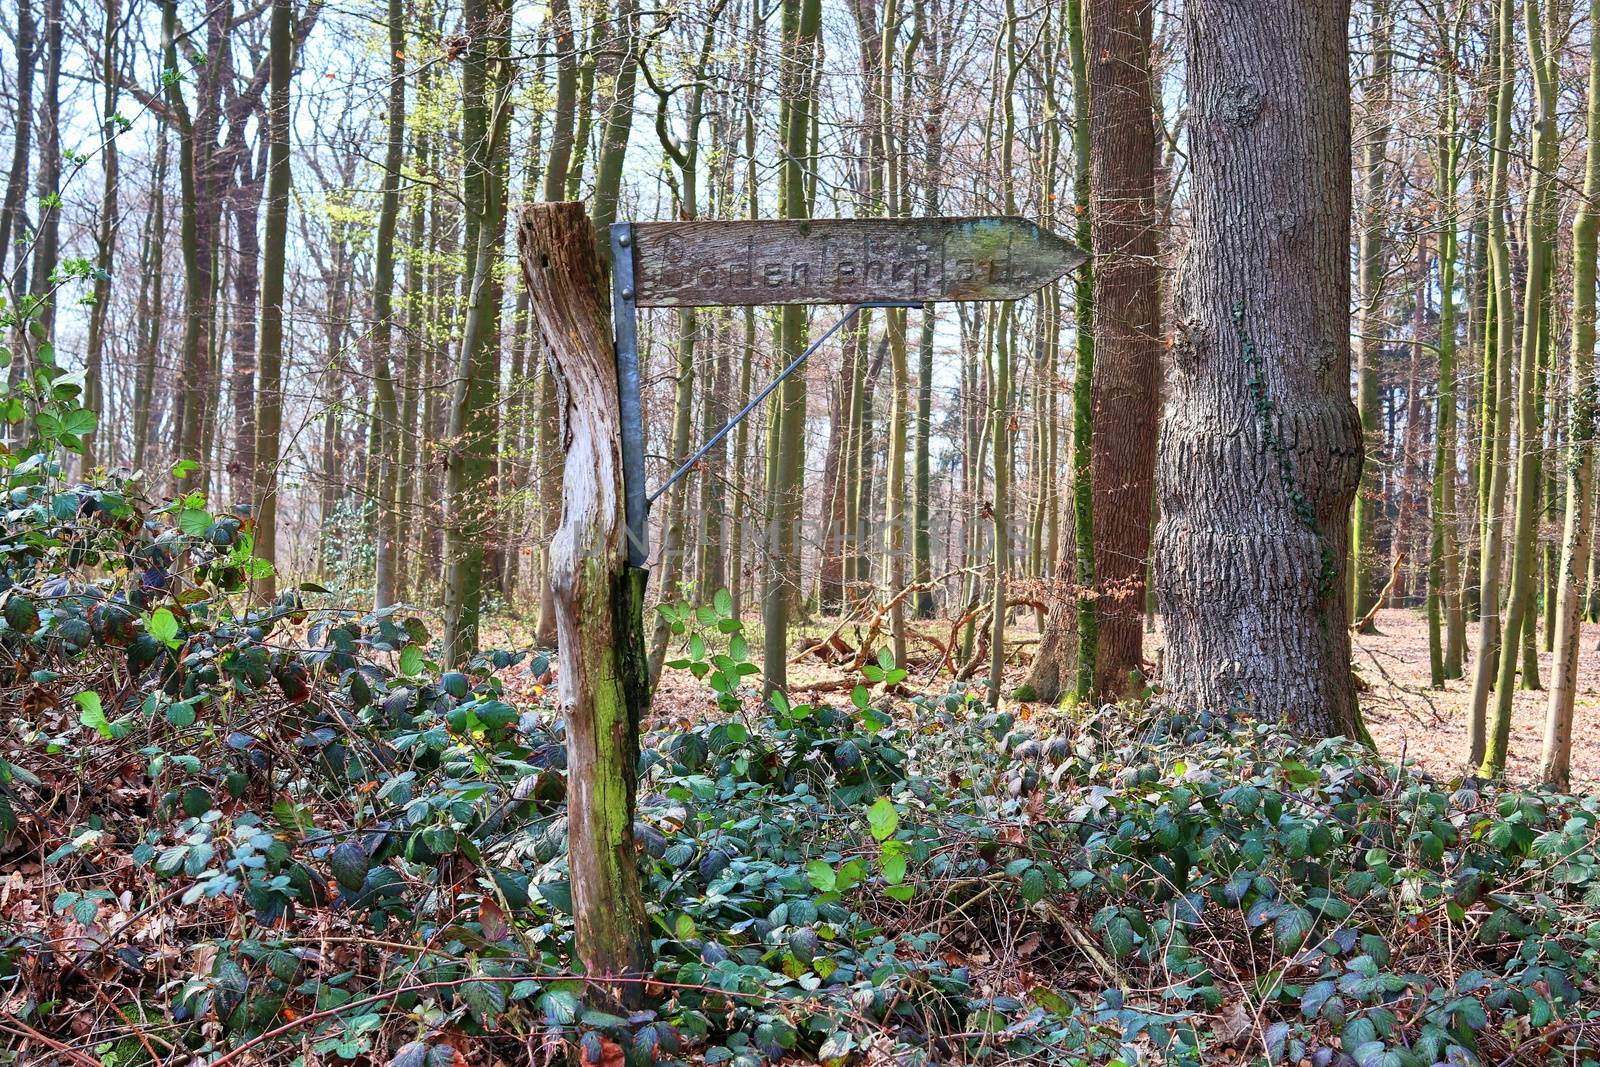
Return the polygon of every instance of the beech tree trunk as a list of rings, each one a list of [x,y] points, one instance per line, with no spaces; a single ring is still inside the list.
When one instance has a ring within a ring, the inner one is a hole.
[[[48,298],[52,287],[51,278],[60,257],[60,239],[62,148],[60,93],[64,37],[63,7],[61,0],[47,0],[44,19],[45,60],[40,122],[38,131],[39,167],[37,178],[38,217],[33,242],[33,262],[29,292],[48,297],[38,310],[37,324],[44,340],[53,339],[57,300]],[[23,351],[27,353],[36,350],[36,344],[28,340]]]
[[[1192,0],[1185,13],[1190,109],[1193,229],[1175,307],[1176,347],[1158,457],[1161,517],[1156,543],[1158,593],[1167,628],[1166,690],[1178,705],[1217,709],[1242,706],[1264,718],[1282,718],[1304,735],[1360,735],[1343,576],[1351,504],[1363,458],[1359,420],[1349,395],[1350,102],[1348,84],[1347,0],[1255,4],[1247,16],[1228,0]]]
[[[109,312],[111,275],[119,226],[119,204],[120,172],[117,139],[120,128],[115,118],[120,86],[118,63],[119,52],[120,0],[107,0],[103,7],[101,74],[101,90],[103,95],[102,126],[103,181],[96,239],[96,275],[85,346],[84,406],[102,418],[107,416],[103,384],[104,344]],[[84,436],[80,469],[87,474],[103,459],[114,459],[114,432],[104,435],[108,445],[105,456],[98,454],[99,435],[91,433]]]
[[[640,721],[649,696],[641,612],[646,572],[626,566],[619,394],[604,289],[604,273],[588,217],[579,203],[533,205],[523,211],[519,233],[523,274],[564,407],[565,462],[562,519],[549,551],[562,661],[559,694],[567,731],[569,856],[577,954],[591,981],[642,976],[646,968],[645,916],[633,833]],[[599,988],[625,1004],[637,1004],[643,991],[637,980]]]
[[[1368,458],[1355,504],[1351,531],[1352,595],[1355,617],[1364,618],[1378,594],[1380,563],[1376,554],[1378,518],[1384,509],[1377,461],[1379,440],[1380,366],[1386,327],[1382,307],[1385,280],[1386,150],[1391,128],[1389,116],[1392,69],[1391,45],[1394,15],[1390,0],[1370,0],[1371,64],[1362,94],[1368,127],[1363,130],[1361,220],[1358,256],[1360,283],[1355,317],[1358,406]]]
[[[36,26],[31,0],[16,0],[14,38],[16,67],[13,124],[13,151],[4,198],[0,203],[0,273],[4,273],[7,263],[15,262],[17,278],[13,278],[12,283],[17,290],[25,289],[25,235],[28,228],[24,196],[26,190],[32,142],[34,68],[37,59],[36,42]]]
[[[389,0],[390,89],[383,184],[376,238],[375,263],[370,340],[375,406],[376,440],[379,445],[377,480],[374,608],[381,610],[400,599],[398,548],[401,522],[397,507],[400,478],[399,404],[395,384],[395,363],[392,349],[395,236],[400,204],[400,171],[403,161],[406,113],[404,9],[400,0]]]
[[[276,559],[277,469],[280,456],[283,399],[284,309],[287,235],[292,177],[290,154],[290,85],[293,48],[289,0],[273,0],[270,37],[270,94],[267,112],[268,157],[265,205],[265,243],[260,291],[260,322],[257,379],[256,435],[252,473],[257,522],[254,545],[255,554],[271,563]],[[275,575],[269,573],[252,584],[256,593],[267,600],[276,594]]]
[[[1475,768],[1484,757],[1487,741],[1487,708],[1498,665],[1502,627],[1500,583],[1504,545],[1504,503],[1507,493],[1510,426],[1513,415],[1510,369],[1515,333],[1512,293],[1512,266],[1506,222],[1507,163],[1511,134],[1511,110],[1513,93],[1512,20],[1513,0],[1497,0],[1493,72],[1496,87],[1490,103],[1493,111],[1486,235],[1491,283],[1484,326],[1485,352],[1480,422],[1482,442],[1480,483],[1485,488],[1480,502],[1482,527],[1478,604],[1480,622],[1468,718],[1468,763]]]
[[[1568,442],[1566,504],[1554,638],[1554,656],[1540,775],[1543,782],[1563,791],[1569,787],[1572,734],[1579,656],[1580,614],[1585,564],[1589,561],[1593,519],[1592,494],[1596,402],[1592,355],[1596,337],[1596,270],[1597,228],[1596,201],[1600,196],[1600,49],[1591,49],[1586,116],[1587,136],[1584,187],[1573,224],[1573,258],[1572,339],[1567,387],[1571,430]],[[1590,0],[1590,25],[1600,25],[1600,0]]]

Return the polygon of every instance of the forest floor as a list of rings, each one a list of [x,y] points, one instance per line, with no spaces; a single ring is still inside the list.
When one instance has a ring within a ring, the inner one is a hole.
[[[1426,618],[1419,610],[1393,607],[1379,612],[1378,633],[1354,636],[1354,666],[1369,689],[1360,696],[1366,723],[1385,758],[1414,763],[1444,782],[1465,771],[1466,717],[1471,687],[1470,673],[1438,690],[1430,687]],[[1572,787],[1580,793],[1600,789],[1600,624],[1584,624],[1572,762]],[[1541,753],[1548,691],[1517,690],[1506,778],[1517,785],[1535,782]],[[666,699],[657,701],[657,716],[690,723],[715,708],[713,693],[685,672],[667,670],[661,682]],[[803,696],[812,693],[837,704],[846,702],[845,667],[808,657],[791,663],[790,679]],[[934,670],[932,644],[917,636],[919,627],[941,640],[948,636],[947,624],[923,624],[913,628],[911,686],[914,690],[939,689],[948,684],[948,672]],[[1007,692],[1023,680],[1038,643],[1031,614],[1008,631]],[[796,645],[830,634],[838,620],[816,616],[797,629]],[[510,626],[505,634],[494,634],[513,648],[532,635],[519,633],[524,627]],[[1549,683],[1552,656],[1540,651],[1540,683]],[[1147,655],[1154,657],[1162,639],[1159,627],[1147,639]],[[860,640],[859,627],[850,626],[843,635],[852,647]],[[1467,648],[1474,649],[1478,626],[1469,623]]]
[[[1385,757],[1416,764],[1442,780],[1453,779],[1465,769],[1467,707],[1471,688],[1470,673],[1438,690],[1430,687],[1426,618],[1418,609],[1392,608],[1379,612],[1378,633],[1354,636],[1354,667],[1370,688],[1360,697],[1367,724]],[[1600,624],[1584,624],[1571,772],[1573,788],[1581,792],[1600,788]],[[1527,784],[1537,780],[1548,692],[1519,689],[1516,694],[1506,777],[1514,783]],[[1009,630],[1007,691],[1022,681],[1036,648],[1037,632],[1029,615]],[[803,686],[814,678],[832,678],[841,670],[812,661],[791,667],[791,679]],[[829,632],[835,620],[814,619],[802,632],[813,639]],[[1540,651],[1540,683],[1549,683],[1552,655]],[[1147,638],[1147,656],[1154,657],[1161,640],[1160,627]],[[1468,624],[1468,652],[1475,647],[1478,626]],[[913,638],[914,660],[922,660],[929,651]],[[927,669],[912,669],[913,685],[926,679]],[[929,632],[946,637],[944,626],[932,626]],[[853,629],[845,634],[853,645],[858,635]]]
[[[1378,634],[1354,637],[1355,669],[1371,687],[1360,699],[1367,724],[1385,757],[1416,763],[1440,778],[1449,779],[1462,772],[1467,748],[1466,718],[1471,689],[1470,664],[1465,678],[1448,682],[1444,690],[1430,688],[1428,639],[1425,615],[1415,609],[1386,609],[1378,615]],[[1600,624],[1583,625],[1572,761],[1573,790],[1584,793],[1600,787]],[[1548,691],[1518,689],[1513,700],[1514,712],[1506,777],[1514,783],[1527,784],[1536,780],[1541,752]],[[1540,684],[1549,685],[1552,655],[1540,651]],[[1478,626],[1469,623],[1467,648],[1475,647]]]

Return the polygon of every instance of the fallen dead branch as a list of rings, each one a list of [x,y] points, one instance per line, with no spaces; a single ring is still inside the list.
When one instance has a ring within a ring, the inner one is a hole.
[[[1396,555],[1392,562],[1389,578],[1371,607],[1360,619],[1350,625],[1351,632],[1359,632],[1365,630],[1375,619],[1378,613],[1384,606],[1397,583],[1400,570],[1406,560],[1406,554],[1402,552]]]

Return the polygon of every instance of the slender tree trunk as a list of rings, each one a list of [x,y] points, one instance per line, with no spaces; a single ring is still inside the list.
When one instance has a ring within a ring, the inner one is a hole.
[[[1431,683],[1441,689],[1447,680],[1461,678],[1464,641],[1464,619],[1459,601],[1459,558],[1456,540],[1457,512],[1457,481],[1456,306],[1454,293],[1457,246],[1457,174],[1461,141],[1457,130],[1458,96],[1455,64],[1456,48],[1446,2],[1439,0],[1436,11],[1444,61],[1440,64],[1444,120],[1437,140],[1438,196],[1440,207],[1439,285],[1440,291],[1438,363],[1439,385],[1436,416],[1434,466],[1430,513],[1430,542],[1427,609],[1429,629]]]
[[[231,385],[233,403],[234,455],[228,469],[235,500],[252,501],[256,482],[256,441],[257,431],[256,390],[259,359],[258,313],[260,298],[260,243],[258,231],[265,167],[253,167],[248,159],[238,160],[240,177],[228,196],[237,242],[230,281],[233,293],[232,326],[228,334],[233,363]],[[264,145],[264,156],[271,147]]]
[[[174,449],[179,457],[200,465],[195,482],[204,485],[210,468],[201,443],[211,396],[210,340],[212,331],[215,260],[215,210],[211,199],[216,190],[211,155],[215,146],[211,138],[216,107],[208,92],[217,75],[206,71],[199,80],[201,94],[196,115],[192,116],[183,98],[181,78],[167,80],[167,100],[176,120],[179,135],[180,233],[185,278],[184,329],[177,387],[182,406],[175,426]],[[177,47],[178,23],[176,0],[163,0],[164,57],[167,69],[180,70]],[[230,16],[219,7],[208,21],[213,27]]]
[[[265,235],[260,298],[260,326],[256,408],[257,414],[254,473],[256,510],[255,555],[277,566],[277,470],[280,455],[283,399],[282,386],[286,252],[292,173],[290,155],[290,86],[293,51],[290,0],[272,0],[270,40],[270,93],[267,112],[268,162],[267,166]],[[271,599],[276,593],[275,575],[270,573],[254,582],[255,592],[263,599]]]
[[[376,237],[374,282],[370,328],[371,360],[374,382],[374,418],[379,449],[373,460],[377,465],[376,534],[374,608],[380,610],[396,602],[399,597],[399,486],[402,476],[400,461],[400,418],[393,371],[392,345],[395,235],[400,205],[400,172],[403,162],[406,114],[405,81],[406,34],[404,0],[388,0],[390,66],[387,135],[382,192]]]
[[[1572,335],[1568,377],[1569,427],[1565,519],[1559,573],[1553,665],[1540,774],[1545,783],[1561,791],[1570,787],[1570,761],[1580,647],[1580,621],[1585,567],[1592,558],[1594,441],[1596,433],[1596,388],[1593,366],[1596,326],[1597,201],[1600,197],[1600,48],[1590,48],[1587,100],[1584,184],[1573,225]],[[1600,26],[1600,0],[1589,0],[1590,26]]]
[[[60,258],[60,246],[62,139],[60,97],[64,36],[63,0],[46,0],[44,34],[45,61],[39,132],[39,168],[36,187],[39,214],[33,239],[33,260],[29,290],[33,294],[43,296],[51,291],[51,279]],[[38,307],[36,321],[39,336],[46,340],[54,340],[55,299],[48,299]],[[32,351],[32,345],[25,341],[25,351]]]
[[[1092,257],[1078,272],[1075,293],[1076,366],[1074,371],[1072,448],[1075,581],[1078,587],[1077,610],[1078,651],[1074,695],[1080,703],[1090,701],[1094,690],[1098,649],[1098,613],[1093,590],[1096,580],[1092,446],[1093,424],[1093,385],[1095,358],[1094,263]],[[1073,182],[1078,241],[1085,251],[1093,249],[1091,124],[1089,110],[1090,81],[1082,16],[1084,0],[1067,0],[1066,19],[1074,89],[1073,141],[1075,160]]]
[[[445,656],[448,663],[462,663],[477,651],[482,606],[486,532],[491,529],[493,452],[498,435],[496,403],[499,381],[499,349],[495,342],[499,314],[498,289],[492,276],[501,241],[506,179],[499,160],[508,119],[510,75],[500,54],[507,11],[498,0],[472,0],[464,16],[470,42],[463,70],[463,143],[466,147],[467,255],[471,267],[466,287],[467,314],[458,355],[447,433],[450,445],[445,476]]]
[[[771,410],[776,418],[768,436],[774,447],[769,460],[767,556],[763,595],[763,689],[766,696],[787,687],[787,637],[789,620],[798,594],[801,562],[797,531],[802,506],[804,434],[807,407],[805,374],[797,373],[783,381]],[[805,183],[814,88],[810,73],[820,29],[820,0],[782,0],[783,50],[779,112],[783,157],[779,167],[780,183],[779,214],[784,218],[804,218],[810,215]],[[807,329],[804,309],[790,304],[781,310],[778,344],[780,364],[787,366],[805,349]]]
[[[1005,628],[1009,615],[1008,594],[1011,560],[1011,529],[1010,525],[1012,460],[1011,422],[1012,385],[1011,381],[1014,304],[1008,300],[1000,305],[993,349],[993,389],[991,395],[991,442],[994,486],[990,652],[987,704],[998,707],[1002,690],[1005,659]],[[1013,0],[1006,0],[1003,33],[1006,69],[1001,96],[1000,170],[1006,214],[1015,214],[1017,210],[1012,170],[1016,126],[1013,93],[1021,70],[1017,44],[1017,17]]]
[[[96,273],[85,347],[84,406],[102,418],[108,415],[103,380],[105,337],[110,305],[110,288],[116,242],[120,225],[119,202],[120,161],[117,138],[122,128],[116,118],[120,84],[118,62],[120,51],[120,0],[105,0],[101,38],[102,144],[103,181],[96,239]],[[90,472],[100,462],[99,443],[103,440],[114,445],[115,435],[92,432],[84,437],[80,465],[81,471]],[[0,250],[0,271],[3,267],[4,252]]]
[[[1398,566],[1400,578],[1394,591],[1395,603],[1409,602],[1414,594],[1412,575],[1417,572],[1413,562],[1419,560],[1417,528],[1421,517],[1423,466],[1423,446],[1424,334],[1427,329],[1430,263],[1428,234],[1419,235],[1414,266],[1414,286],[1410,346],[1411,353],[1405,391],[1403,443],[1399,450],[1399,474],[1390,549],[1390,567]]]
[[[1496,10],[1493,121],[1489,192],[1487,201],[1489,261],[1493,279],[1485,330],[1486,348],[1485,398],[1482,418],[1484,449],[1490,454],[1483,464],[1488,485],[1482,504],[1483,531],[1479,591],[1480,627],[1468,721],[1468,763],[1476,768],[1485,756],[1488,700],[1495,681],[1501,647],[1500,578],[1503,550],[1503,513],[1507,487],[1512,401],[1509,364],[1514,344],[1511,264],[1505,217],[1507,171],[1506,160],[1509,153],[1514,62],[1512,55],[1512,0],[1497,0]],[[1493,360],[1492,380],[1487,371],[1489,359]]]
[[[680,309],[675,368],[674,413],[668,459],[670,468],[674,470],[690,452],[695,350],[698,328],[698,310],[692,307]],[[688,486],[681,479],[678,484],[668,490],[661,557],[661,598],[670,601],[676,599],[685,555],[685,531]],[[653,686],[658,678],[671,634],[671,627],[665,616],[658,614],[648,654],[649,675]]]
[[[757,104],[760,76],[759,58],[765,51],[764,22],[759,5],[750,5],[750,46],[744,70],[745,87],[741,103],[744,147],[744,210],[752,220],[760,215],[760,173],[757,163]],[[750,427],[748,418],[739,423],[733,434],[733,504],[730,517],[732,529],[728,553],[729,589],[736,617],[743,613],[745,588],[745,527],[751,516],[750,503],[751,487],[748,480]],[[743,327],[740,348],[737,390],[734,399],[735,410],[742,410],[750,399],[757,325],[755,308],[746,306],[743,310]]]
[[[678,215],[685,219],[696,219],[699,209],[699,144],[703,110],[705,75],[714,38],[714,18],[705,28],[698,64],[693,70],[694,86],[691,90],[686,123],[686,135],[681,145],[675,144],[665,123],[669,94],[660,92],[657,128],[664,151],[680,169]],[[690,453],[696,352],[700,329],[699,309],[688,307],[679,310],[674,418],[669,458],[673,471]],[[688,572],[686,541],[690,485],[681,480],[667,491],[665,532],[663,540],[661,597],[668,600],[677,596],[679,582]],[[671,631],[665,615],[658,615],[649,652],[649,674],[652,686],[658,681]]]
[[[1149,553],[1160,370],[1160,299],[1155,185],[1157,159],[1150,64],[1152,6],[1145,0],[1090,0],[1088,14],[1091,204],[1093,226],[1096,352],[1092,379],[1095,588],[1098,621],[1095,691],[1105,699],[1125,698],[1142,689],[1142,645],[1147,557]]]
[[[933,578],[931,520],[932,403],[937,312],[932,305],[923,307],[918,345],[915,428],[913,451],[912,581],[927,587]],[[928,51],[923,126],[926,144],[923,154],[923,193],[925,214],[939,216],[944,160],[944,124],[947,105],[945,83],[947,32],[941,21],[942,9],[936,5],[929,20],[932,28],[922,35]],[[934,589],[925,588],[913,597],[913,615],[919,619],[933,618],[936,602]],[[908,66],[907,93],[913,84]]]
[[[1527,201],[1527,265],[1518,398],[1518,466],[1510,589],[1496,683],[1496,704],[1493,725],[1479,770],[1484,778],[1495,778],[1503,771],[1509,739],[1520,640],[1526,627],[1532,627],[1537,614],[1533,602],[1542,437],[1535,380],[1538,375],[1547,266],[1553,242],[1554,223],[1549,182],[1556,160],[1556,128],[1557,60],[1550,53],[1538,0],[1525,0],[1527,45],[1534,76],[1537,113],[1533,131],[1531,178]]]
[[[29,176],[33,127],[33,83],[37,59],[36,24],[31,0],[16,0],[15,52],[16,66],[13,123],[13,150],[3,202],[0,202],[0,277],[4,277],[8,263],[15,263],[15,271],[10,279],[13,292],[21,292],[27,289],[25,251],[28,227],[24,202]]]
[[[1362,453],[1359,420],[1349,396],[1349,181],[1348,4],[1343,0],[1258,7],[1246,18],[1228,0],[1192,0],[1185,13],[1194,223],[1178,296],[1174,364],[1160,447],[1161,521],[1156,540],[1158,593],[1167,629],[1166,689],[1176,704],[1212,708],[1246,706],[1267,719],[1283,719],[1304,735],[1363,735],[1350,666],[1347,601],[1341,571]]]
[[[1394,15],[1392,0],[1370,0],[1371,65],[1364,83],[1363,100],[1367,126],[1362,132],[1362,193],[1360,203],[1361,224],[1358,266],[1360,281],[1356,321],[1357,404],[1361,419],[1366,457],[1351,528],[1351,604],[1356,619],[1366,616],[1378,593],[1377,525],[1384,501],[1379,485],[1379,380],[1385,330],[1383,295],[1386,256],[1384,228],[1387,216],[1387,147],[1391,130],[1390,109]]]
[[[165,314],[164,293],[164,255],[166,220],[166,187],[169,141],[164,127],[157,131],[158,142],[152,184],[152,203],[141,256],[141,287],[137,318],[138,328],[137,355],[132,410],[133,425],[131,446],[132,466],[135,471],[144,470],[148,446],[160,422],[153,418],[154,382]],[[260,538],[258,521],[257,544],[259,549]]]
[[[726,441],[717,444],[705,458],[698,504],[697,568],[699,600],[708,604],[718,591],[726,586],[723,546],[725,539],[725,487],[727,475]],[[729,342],[731,338],[731,316],[724,310],[717,313],[712,348],[712,379],[702,403],[701,440],[708,440],[725,422],[729,414],[725,400],[731,387],[729,369]]]
[[[600,138],[600,153],[597,160],[593,196],[593,220],[603,257],[609,257],[609,225],[615,221],[620,197],[622,172],[634,114],[640,15],[638,0],[617,0],[616,19],[606,32],[606,47],[596,60],[595,71],[602,82],[613,87]]]

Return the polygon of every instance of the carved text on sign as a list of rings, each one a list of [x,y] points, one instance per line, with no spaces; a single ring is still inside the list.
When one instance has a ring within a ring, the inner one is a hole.
[[[1077,247],[1025,220],[1013,218],[858,220],[783,220],[744,222],[647,223],[634,225],[636,302],[641,306],[805,304],[887,301],[922,302],[1021,298],[1081,263],[1086,257]]]

